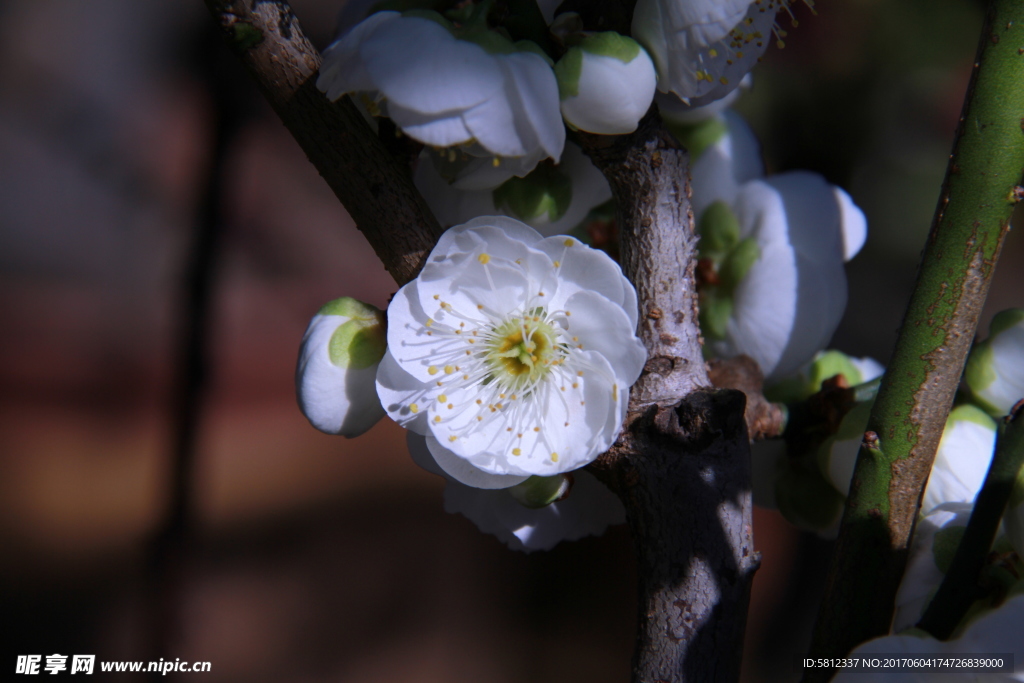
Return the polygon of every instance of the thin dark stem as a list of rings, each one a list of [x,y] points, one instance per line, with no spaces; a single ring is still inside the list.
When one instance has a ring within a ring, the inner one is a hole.
[[[212,301],[225,221],[224,202],[226,175],[225,170],[230,148],[247,115],[244,93],[239,93],[229,80],[234,69],[222,59],[201,59],[200,65],[211,107],[210,154],[203,175],[203,189],[197,210],[192,239],[184,264],[179,309],[174,376],[177,380],[172,397],[172,433],[167,512],[154,537],[151,548],[151,620],[150,649],[157,657],[169,653],[179,627],[180,578],[185,556],[195,531],[196,504],[195,492],[196,449],[209,374],[208,364]],[[212,31],[206,38],[207,44],[214,45]]]
[[[966,529],[946,576],[917,626],[944,641],[950,637],[980,592],[978,579],[986,560],[1024,460],[1024,407],[1018,407],[1017,411],[1007,418],[1004,429],[997,439],[994,455],[983,486],[978,495]]]

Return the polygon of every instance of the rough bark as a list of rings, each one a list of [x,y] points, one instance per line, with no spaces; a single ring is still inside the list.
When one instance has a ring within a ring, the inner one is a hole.
[[[738,680],[750,585],[760,557],[753,549],[749,443],[744,415],[745,398],[741,391],[711,389],[700,343],[694,270],[697,239],[689,201],[688,155],[664,129],[654,109],[631,136],[615,137],[580,135],[582,146],[609,180],[618,206],[623,270],[637,289],[640,305],[639,335],[648,349],[649,359],[632,391],[626,429],[616,446],[593,467],[623,499],[637,551],[639,566],[639,624],[632,676],[635,683]]]

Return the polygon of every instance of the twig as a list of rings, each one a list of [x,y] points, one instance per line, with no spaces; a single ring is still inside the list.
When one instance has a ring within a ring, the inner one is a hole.
[[[202,177],[203,190],[197,212],[192,240],[184,266],[182,281],[176,350],[172,421],[173,428],[167,512],[151,541],[149,552],[149,584],[150,656],[159,657],[169,653],[180,626],[181,577],[189,547],[194,539],[196,510],[195,483],[197,435],[205,402],[208,376],[209,334],[213,294],[223,235],[225,170],[231,146],[249,114],[244,90],[231,88],[228,80],[235,65],[214,57],[209,47],[216,44],[216,35],[210,29],[199,38],[198,54],[194,56],[212,105],[210,156]]]
[[[1024,401],[1006,420],[1005,426],[998,438],[993,458],[984,483],[978,495],[967,526],[947,573],[918,625],[922,629],[943,640],[948,639],[979,594],[978,578],[990,550],[1015,482],[1024,462]]]
[[[879,438],[860,451],[811,646],[812,657],[842,657],[859,643],[888,632],[920,500],[963,367],[1014,205],[1012,192],[1024,168],[1024,52],[1024,5],[1018,0],[995,0],[990,7],[942,191],[915,285],[889,369],[885,375],[867,427]],[[814,669],[804,677],[809,681],[828,680],[832,669]]]
[[[333,103],[314,86],[321,57],[303,33],[288,3],[283,0],[204,0],[223,31],[229,44],[238,54],[280,118],[355,221],[395,280],[401,285],[415,277],[443,231],[412,182],[410,171],[385,149],[347,97]]]

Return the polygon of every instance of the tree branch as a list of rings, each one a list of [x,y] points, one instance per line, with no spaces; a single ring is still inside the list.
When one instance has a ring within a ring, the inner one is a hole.
[[[994,0],[984,25],[978,54],[934,220],[893,357],[874,404],[867,428],[878,439],[860,451],[811,647],[813,657],[842,657],[859,643],[888,632],[921,497],[974,333],[1014,205],[1012,195],[1024,169],[1024,56],[1024,5],[1018,0]],[[828,680],[832,669],[807,670],[807,681]]]
[[[280,118],[355,221],[391,275],[401,285],[414,278],[443,231],[413,183],[410,171],[388,152],[347,97],[332,103],[314,86],[321,57],[303,33],[288,3],[283,0],[205,0],[208,9],[221,27],[230,47],[238,54]]]
[[[637,289],[640,305],[639,335],[650,355],[639,381],[632,388],[626,428],[616,446],[592,467],[623,499],[638,555],[640,583],[639,626],[633,668],[633,682],[738,681],[750,586],[760,558],[753,548],[749,445],[744,417],[745,396],[737,390],[711,391],[701,351],[694,270],[697,238],[689,201],[688,155],[662,125],[654,108],[631,135],[615,137],[580,134],[581,145],[609,181],[617,204],[623,270]]]

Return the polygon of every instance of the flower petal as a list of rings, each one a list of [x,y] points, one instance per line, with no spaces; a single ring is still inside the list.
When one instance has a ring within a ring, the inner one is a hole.
[[[446,147],[464,143],[473,139],[473,133],[466,127],[461,111],[437,113],[422,113],[402,107],[394,102],[389,102],[387,108],[388,116],[410,137],[424,144],[439,147]]]
[[[477,45],[456,39],[446,28],[433,21],[418,17],[401,17],[400,21],[383,22],[363,40],[360,46],[360,54],[367,70],[377,87],[389,100],[404,108],[425,114],[467,110],[491,97],[502,87],[502,73],[494,58]]]
[[[565,304],[566,311],[571,312],[567,329],[575,342],[577,337],[583,350],[593,351],[607,359],[614,373],[615,380],[623,385],[618,389],[629,388],[639,376],[647,359],[646,348],[635,335],[635,327],[620,306],[594,292],[581,291],[570,297]]]
[[[433,435],[427,435],[426,441],[429,452],[434,458],[438,466],[447,474],[460,483],[479,489],[504,489],[525,481],[530,475],[500,474],[492,474],[476,468],[466,459],[457,455],[441,445]]]
[[[348,93],[363,91],[371,91],[377,89],[360,54],[360,44],[380,26],[400,19],[399,13],[387,11],[375,13],[354,27],[346,34],[331,44],[323,53],[323,58],[317,81],[317,88],[322,91],[333,101]]]
[[[418,434],[429,433],[426,406],[420,407],[420,403],[424,403],[425,383],[419,380],[406,371],[394,358],[389,349],[377,369],[376,384],[377,395],[382,406],[390,418],[407,429]]]
[[[625,522],[625,511],[619,499],[592,475],[584,471],[572,472],[574,482],[567,497],[540,509],[529,509],[519,503],[506,491],[475,489],[450,480],[444,491],[445,511],[463,515],[485,533],[491,534],[513,549],[527,552],[550,549],[561,541],[576,540],[585,536],[601,534],[607,526]]]

